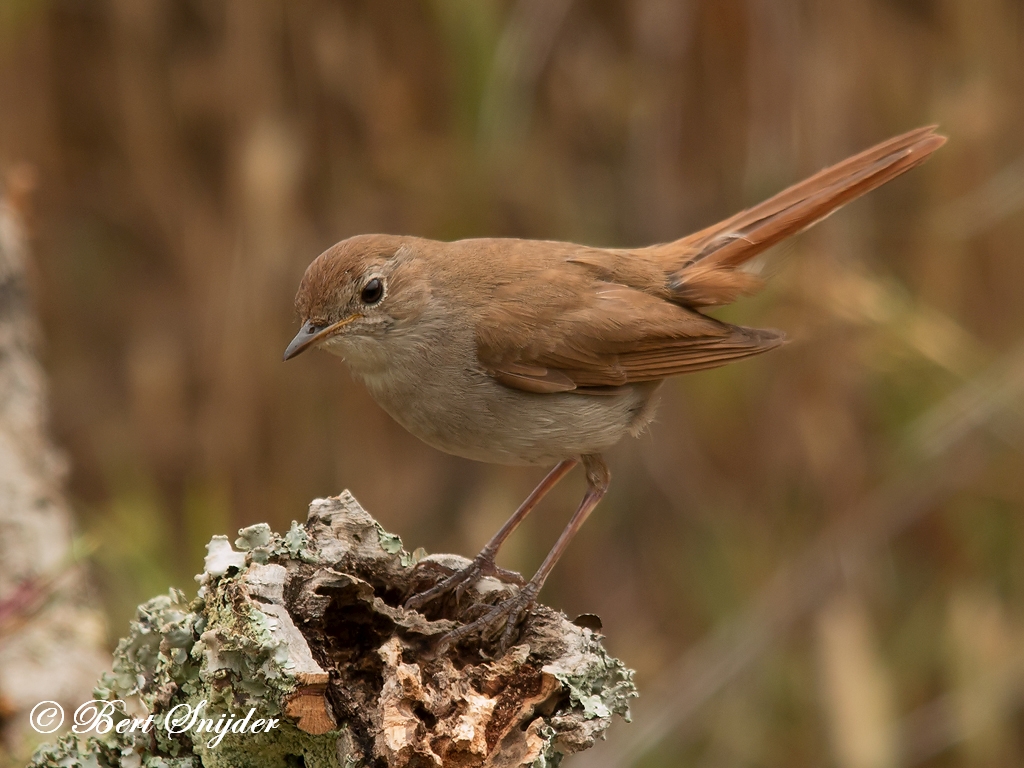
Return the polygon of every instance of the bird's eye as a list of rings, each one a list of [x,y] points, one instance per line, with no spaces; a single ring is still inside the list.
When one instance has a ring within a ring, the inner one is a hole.
[[[379,278],[373,278],[366,283],[361,292],[360,299],[364,304],[371,305],[378,303],[383,296],[384,290],[383,281]]]

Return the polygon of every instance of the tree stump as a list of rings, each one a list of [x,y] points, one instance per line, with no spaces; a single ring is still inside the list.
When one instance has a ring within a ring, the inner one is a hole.
[[[614,714],[628,719],[628,700],[635,695],[631,671],[604,652],[597,632],[541,605],[524,622],[518,644],[499,656],[490,640],[465,641],[441,654],[435,651],[439,637],[508,595],[515,587],[487,578],[461,596],[448,596],[422,613],[402,608],[406,598],[469,562],[452,555],[426,557],[405,551],[399,538],[388,533],[347,494],[312,502],[306,523],[278,536],[265,523],[243,529],[233,548],[225,537],[214,537],[209,546],[198,599],[189,602],[179,590],[145,603],[116,651],[113,674],[105,676],[96,691],[98,701],[120,701],[107,734],[71,735],[37,753],[34,766],[195,766],[235,768],[275,766],[423,768],[427,766],[554,766],[563,755],[587,749],[608,729]],[[169,733],[167,727],[201,705],[202,719],[238,725],[251,709],[250,721],[278,720],[270,730],[258,732]],[[130,719],[140,723],[150,715],[151,729],[130,731]]]

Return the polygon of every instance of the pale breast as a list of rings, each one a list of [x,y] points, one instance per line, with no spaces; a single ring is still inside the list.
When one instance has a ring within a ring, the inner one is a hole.
[[[622,387],[611,394],[594,395],[570,393],[538,394],[511,389],[495,382],[477,363],[472,339],[447,337],[425,344],[421,333],[415,339],[389,338],[386,346],[370,338],[349,338],[328,348],[346,358],[354,375],[363,381],[374,400],[409,432],[438,450],[479,461],[506,464],[552,464],[566,458],[604,451],[627,434],[638,434],[653,417],[656,382]]]

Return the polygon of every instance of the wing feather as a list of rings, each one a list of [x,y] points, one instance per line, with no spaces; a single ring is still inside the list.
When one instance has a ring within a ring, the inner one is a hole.
[[[479,361],[489,374],[506,386],[542,394],[622,386],[710,368],[772,349],[784,341],[781,332],[751,329],[724,323],[634,289],[591,280],[581,269],[576,281],[581,289],[578,293],[535,288],[530,304],[509,301],[510,296],[501,294],[478,324],[477,344]],[[515,295],[517,287],[507,291]]]

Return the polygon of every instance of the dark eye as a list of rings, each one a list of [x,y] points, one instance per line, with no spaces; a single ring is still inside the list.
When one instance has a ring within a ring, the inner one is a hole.
[[[361,292],[360,297],[361,301],[365,304],[372,305],[378,303],[382,298],[384,290],[383,282],[378,278],[373,278],[366,283]]]

